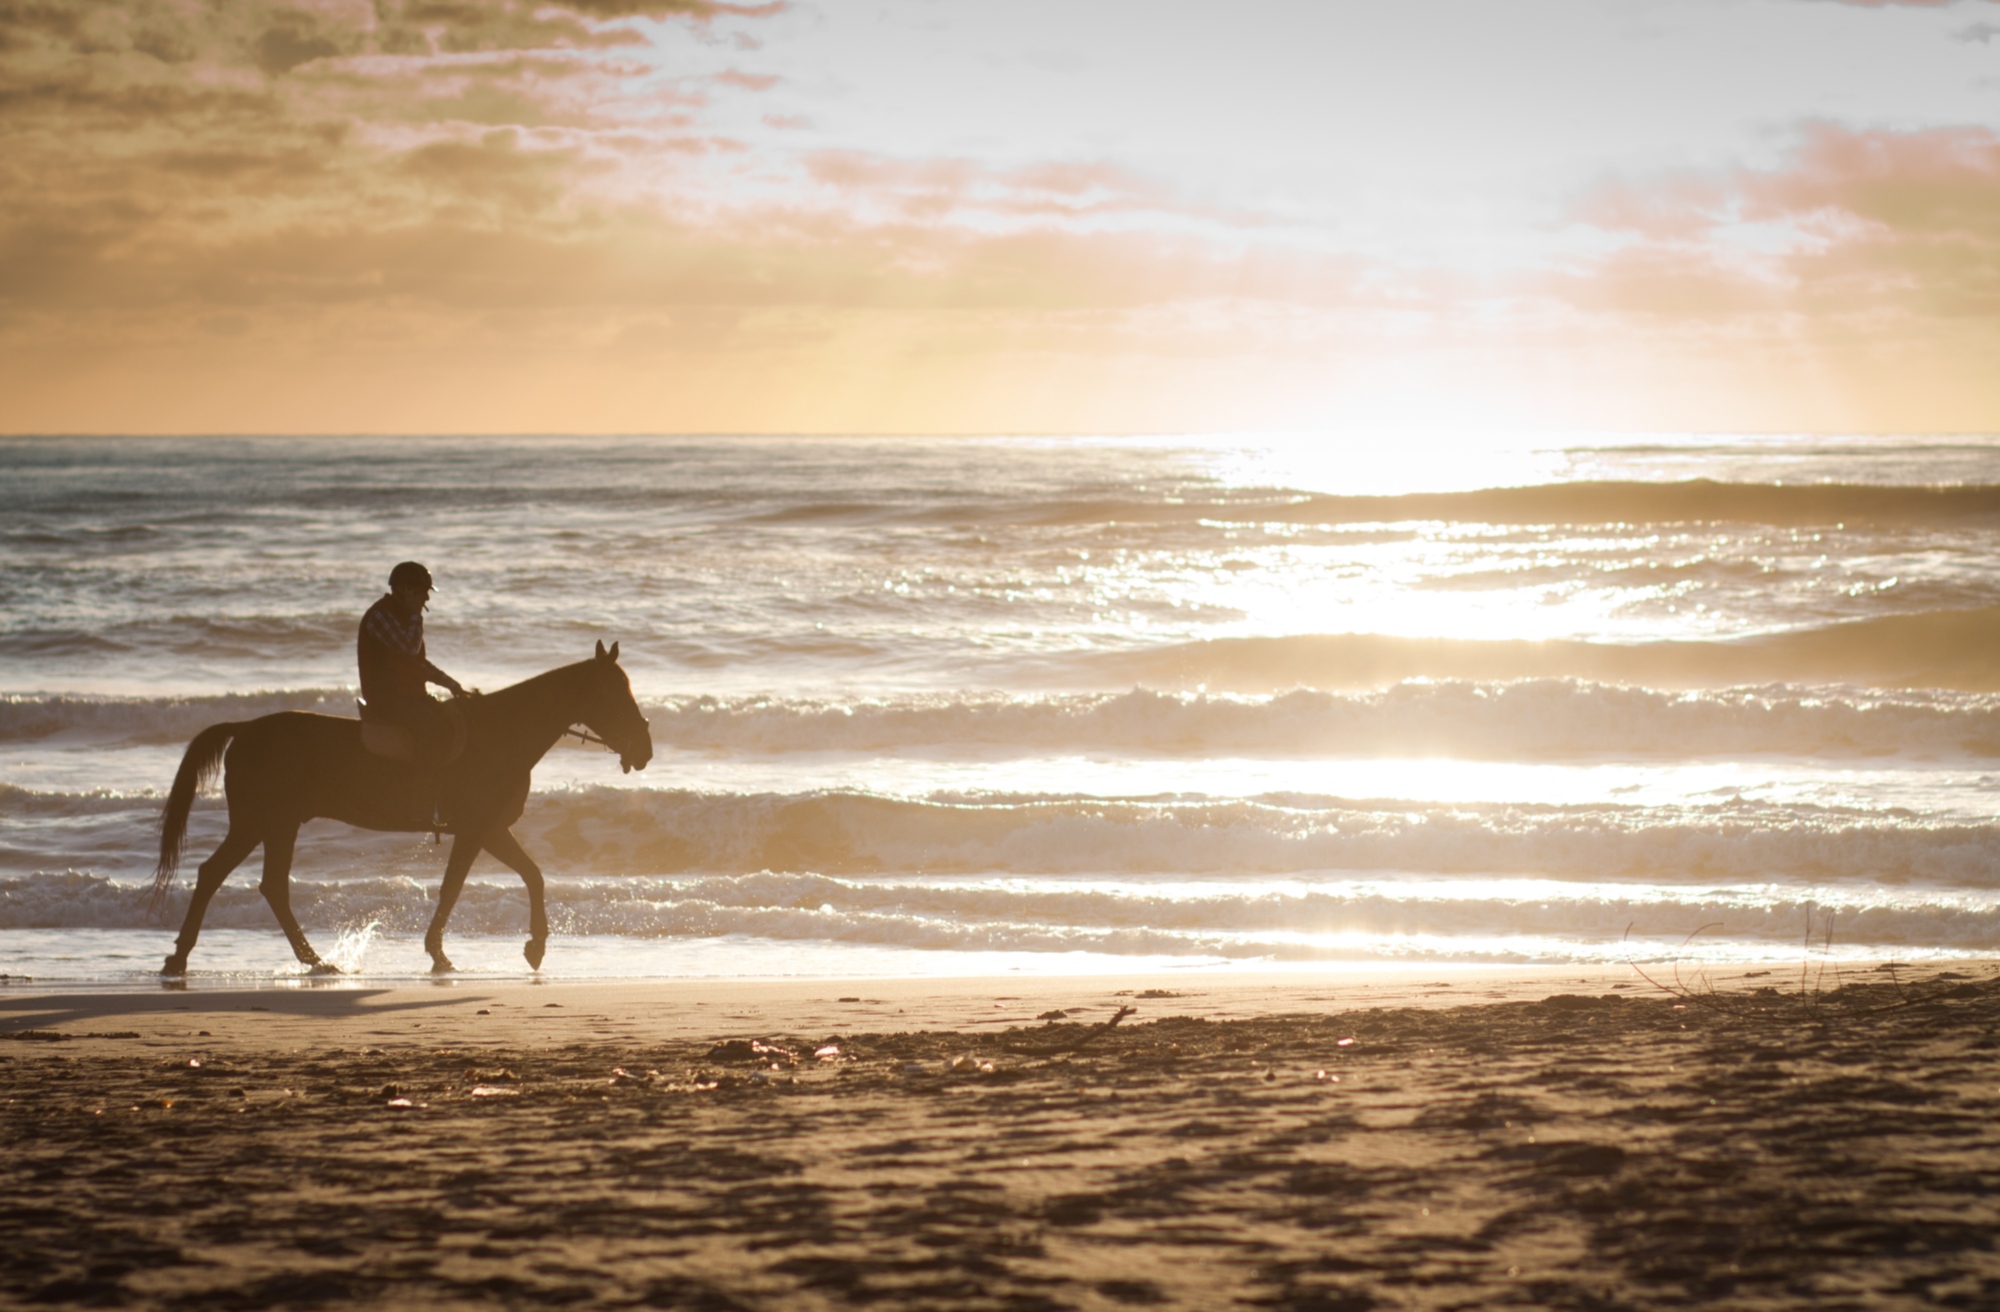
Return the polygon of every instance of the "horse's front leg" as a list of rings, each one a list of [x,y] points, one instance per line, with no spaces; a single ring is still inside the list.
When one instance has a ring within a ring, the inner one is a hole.
[[[483,848],[522,876],[530,901],[530,936],[524,947],[524,955],[531,967],[538,970],[545,954],[548,932],[546,916],[544,879],[540,867],[524,850],[508,829],[497,827],[483,839]]]
[[[442,943],[444,928],[461,893],[473,862],[482,844],[465,831],[455,837],[439,893],[438,905],[424,940],[424,945],[432,960],[432,970],[434,974],[450,973],[454,968],[444,953]]]

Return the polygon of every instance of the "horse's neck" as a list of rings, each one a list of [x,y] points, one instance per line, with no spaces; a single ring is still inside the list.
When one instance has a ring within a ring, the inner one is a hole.
[[[484,697],[484,717],[504,744],[515,745],[533,761],[540,759],[577,720],[587,687],[588,662],[552,670]]]

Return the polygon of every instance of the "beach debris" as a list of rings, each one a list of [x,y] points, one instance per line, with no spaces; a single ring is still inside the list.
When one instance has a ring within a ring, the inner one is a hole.
[[[1172,999],[1184,997],[1183,993],[1172,990],[1156,988],[1149,988],[1139,992],[1136,996],[1141,999]]]
[[[518,1077],[510,1068],[487,1072],[475,1068],[466,1070],[465,1078],[470,1082],[477,1084],[491,1084],[518,1083]]]
[[[1051,1022],[1067,1019],[1069,1013],[1062,1009],[1054,1009],[1039,1014],[1036,1019]]]
[[[406,1097],[396,1097],[388,1100],[385,1105],[391,1108],[409,1109],[418,1106]]]
[[[900,1068],[902,1075],[922,1075],[932,1073],[932,1069],[927,1063],[920,1061],[907,1061]]]
[[[836,1000],[840,1003],[858,1003],[863,1000],[858,996],[842,996]]]
[[[982,1060],[973,1053],[968,1051],[951,1058],[947,1064],[947,1069],[954,1073],[967,1074],[992,1074],[996,1068],[991,1061]]]
[[[1350,1036],[1337,1040],[1336,1047],[1347,1047],[1352,1046],[1356,1043],[1356,1039]]]
[[[636,1075],[622,1067],[615,1067],[611,1073],[610,1079],[612,1084],[617,1086],[632,1085],[654,1085],[666,1079],[658,1069],[647,1069],[643,1075]]]
[[[485,1015],[490,1015],[491,1013],[490,1009],[482,1008],[477,1010],[475,1014],[484,1016]]]
[[[1017,1053],[1029,1055],[1053,1055],[1074,1052],[1102,1037],[1116,1026],[1128,1015],[1135,1013],[1136,1008],[1122,1005],[1109,1020],[1089,1029],[1077,1038],[1056,1044],[1014,1049]]]
[[[821,1061],[837,1061],[841,1054],[841,1048],[836,1044],[828,1044],[816,1048],[813,1055],[817,1059]]]
[[[470,1097],[477,1098],[514,1097],[520,1093],[520,1089],[482,1084],[473,1087],[470,1091]]]
[[[761,1064],[775,1061],[794,1062],[798,1058],[793,1050],[755,1040],[734,1039],[721,1042],[715,1045],[707,1055],[706,1060],[722,1062],[745,1063],[753,1062]]]
[[[198,1057],[190,1058],[187,1064],[190,1069],[200,1069],[204,1062]]]
[[[1315,1079],[1322,1082],[1339,1083],[1341,1078],[1336,1074],[1333,1074],[1323,1068],[1315,1071]]]

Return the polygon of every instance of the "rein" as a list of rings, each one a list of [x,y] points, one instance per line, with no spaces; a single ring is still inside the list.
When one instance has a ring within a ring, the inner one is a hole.
[[[584,743],[604,746],[610,750],[617,751],[615,747],[607,741],[583,728],[573,726],[563,732],[563,736],[574,736]]]

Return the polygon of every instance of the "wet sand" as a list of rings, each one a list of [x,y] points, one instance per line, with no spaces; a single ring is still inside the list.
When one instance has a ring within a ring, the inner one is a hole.
[[[1365,1308],[2000,1307],[2000,965],[1730,972],[1655,987],[1626,970],[1313,979],[1299,976],[734,984],[510,985],[48,995],[0,989],[0,1305],[231,1308],[569,1305],[686,1308]]]

